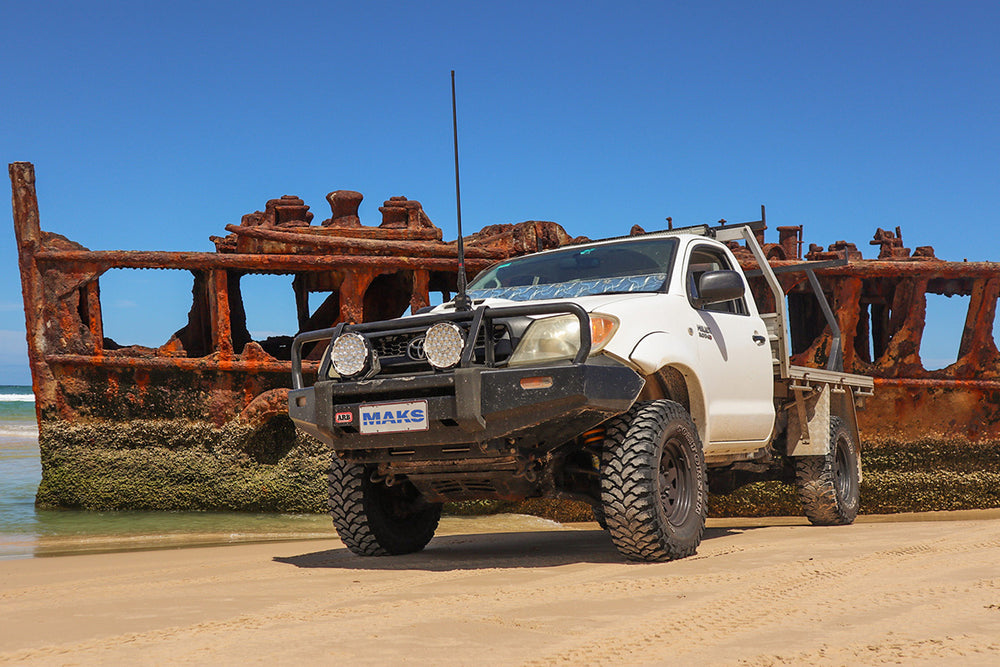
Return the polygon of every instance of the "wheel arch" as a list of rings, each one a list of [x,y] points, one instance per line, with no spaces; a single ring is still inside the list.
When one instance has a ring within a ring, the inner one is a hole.
[[[637,400],[642,401],[665,399],[678,403],[687,411],[698,430],[702,443],[709,442],[708,437],[709,433],[703,389],[697,375],[689,367],[679,364],[670,364],[645,377],[645,385]]]

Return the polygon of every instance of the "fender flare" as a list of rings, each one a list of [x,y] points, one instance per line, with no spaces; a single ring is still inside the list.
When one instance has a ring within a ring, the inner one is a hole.
[[[629,356],[629,361],[648,379],[669,368],[679,373],[683,378],[688,393],[688,411],[697,428],[703,444],[710,441],[710,429],[706,413],[706,402],[703,387],[695,370],[696,360],[683,348],[679,349],[673,336],[667,332],[657,331],[648,334],[638,341]]]

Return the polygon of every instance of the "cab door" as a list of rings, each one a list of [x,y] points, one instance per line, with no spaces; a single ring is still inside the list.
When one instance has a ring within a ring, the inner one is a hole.
[[[686,290],[691,309],[691,321],[688,331],[695,339],[701,371],[700,376],[706,403],[707,431],[706,453],[729,453],[754,448],[770,437],[774,422],[772,357],[765,324],[757,312],[744,276],[744,296],[734,300],[700,306],[695,306],[698,295],[698,280],[704,272],[720,270],[739,270],[731,256],[722,248],[706,243],[690,246],[685,271]],[[722,443],[732,443],[728,448]]]

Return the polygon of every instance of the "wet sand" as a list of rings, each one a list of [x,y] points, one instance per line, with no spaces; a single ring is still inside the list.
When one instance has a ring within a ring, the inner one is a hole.
[[[335,539],[35,558],[0,562],[0,662],[12,664],[222,664],[320,661],[335,664],[625,664],[746,665],[937,664],[996,665],[1000,658],[1000,512],[988,511],[863,519],[852,527],[814,528],[797,519],[714,519],[696,557],[654,565],[624,563],[596,524],[511,523],[498,529],[487,521],[463,520],[440,534],[421,554],[389,559],[355,558]],[[515,531],[476,533],[478,528]]]

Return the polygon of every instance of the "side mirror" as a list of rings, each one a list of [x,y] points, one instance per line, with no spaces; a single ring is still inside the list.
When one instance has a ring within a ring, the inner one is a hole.
[[[699,298],[695,299],[695,306],[700,307],[715,303],[728,301],[742,297],[745,292],[743,278],[738,272],[729,270],[719,270],[702,273],[698,283],[698,290]]]

